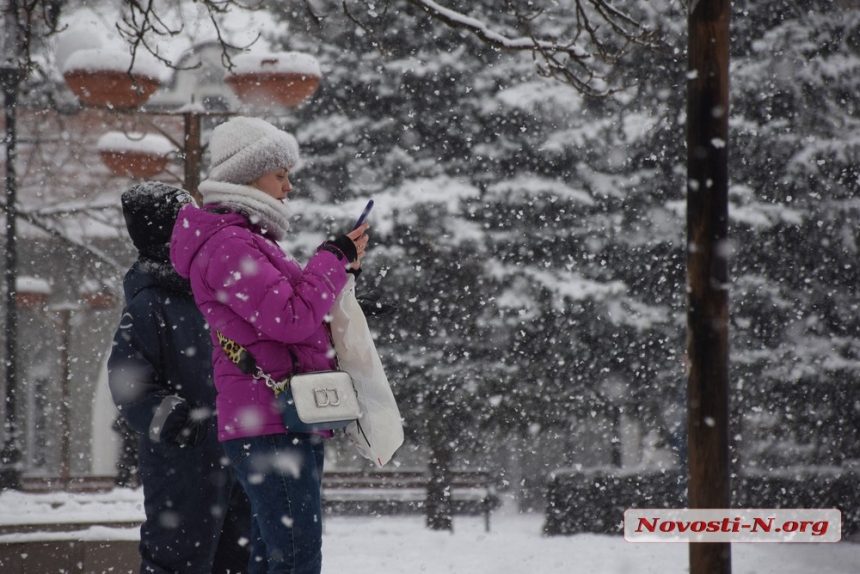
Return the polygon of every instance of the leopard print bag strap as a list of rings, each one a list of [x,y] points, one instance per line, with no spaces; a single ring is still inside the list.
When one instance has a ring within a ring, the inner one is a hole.
[[[243,374],[250,375],[254,375],[257,367],[255,359],[243,346],[222,334],[220,331],[216,331],[216,335],[222,348],[227,356],[239,369]]]

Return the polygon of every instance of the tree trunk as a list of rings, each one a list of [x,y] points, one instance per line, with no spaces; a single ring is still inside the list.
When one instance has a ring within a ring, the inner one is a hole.
[[[693,0],[688,17],[688,76],[687,131],[688,161],[687,219],[688,362],[689,508],[730,508],[728,360],[728,138],[729,0]],[[729,574],[731,570],[731,545],[726,543],[692,543],[690,547],[690,574]]]
[[[426,521],[428,528],[435,530],[453,530],[451,502],[451,465],[453,456],[448,435],[449,431],[446,421],[443,393],[436,391],[431,394],[431,417],[428,422],[428,430],[431,453],[431,458],[429,466],[430,476],[428,487],[426,503]]]

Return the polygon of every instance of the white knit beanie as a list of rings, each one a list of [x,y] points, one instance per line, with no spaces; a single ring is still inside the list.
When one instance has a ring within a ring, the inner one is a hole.
[[[237,116],[214,128],[209,144],[211,161],[210,167],[209,180],[242,185],[248,184],[261,175],[279,168],[292,169],[299,159],[299,150],[297,141],[292,135],[259,118]]]

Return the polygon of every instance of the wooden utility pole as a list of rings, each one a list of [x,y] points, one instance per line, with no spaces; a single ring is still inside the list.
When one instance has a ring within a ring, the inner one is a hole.
[[[3,276],[5,288],[5,387],[4,391],[5,417],[3,428],[3,445],[0,451],[0,492],[7,489],[19,489],[21,485],[21,453],[19,440],[17,390],[18,369],[17,342],[18,333],[17,294],[18,260],[17,255],[17,177],[16,173],[17,139],[17,105],[20,85],[24,77],[21,54],[23,31],[17,18],[21,7],[17,1],[11,0],[5,8],[0,21],[0,46],[4,47],[0,58],[0,87],[3,93],[5,113],[5,132],[4,145],[6,154],[5,163],[5,234],[6,240],[4,257],[5,267]]]
[[[689,478],[689,506],[695,509],[721,509],[730,507],[728,350],[728,182],[729,42],[730,0],[691,0],[688,17],[687,180],[687,310]],[[731,546],[727,543],[691,543],[690,548],[690,574],[731,574]]]
[[[183,148],[184,164],[184,189],[193,195],[198,204],[203,201],[198,189],[200,181],[200,167],[202,154],[201,143],[201,118],[200,113],[192,112],[183,112],[184,120],[184,144]]]

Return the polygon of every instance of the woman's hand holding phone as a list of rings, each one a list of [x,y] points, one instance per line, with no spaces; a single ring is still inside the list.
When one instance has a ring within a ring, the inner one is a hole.
[[[365,254],[366,248],[369,241],[369,237],[366,232],[370,225],[365,221],[374,204],[371,198],[352,230],[347,235],[355,244],[357,255],[357,260],[350,265],[354,269],[360,269],[361,265],[361,261]]]

